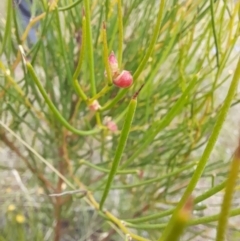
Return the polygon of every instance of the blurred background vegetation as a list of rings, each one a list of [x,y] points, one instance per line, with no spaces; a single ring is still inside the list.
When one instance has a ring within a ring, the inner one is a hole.
[[[168,222],[171,213],[188,184],[201,157],[211,134],[235,71],[240,49],[239,40],[239,1],[214,1],[194,0],[180,1],[172,0],[165,3],[161,25],[157,30],[159,35],[151,55],[134,84],[111,108],[107,108],[108,104],[118,96],[120,90],[114,86],[97,100],[104,109],[98,112],[90,111],[87,103],[77,95],[72,83],[72,77],[76,68],[82,41],[82,11],[86,1],[34,1],[31,6],[32,26],[36,39],[31,38],[16,6],[9,0],[1,7],[0,44],[1,57],[0,64],[0,113],[1,117],[0,138],[0,209],[0,241],[21,240],[127,240],[125,229],[137,236],[134,240],[141,236],[145,240],[157,240]],[[193,217],[181,240],[215,240],[217,220],[213,215],[220,213],[224,183],[227,178],[231,158],[238,144],[239,130],[239,107],[240,95],[236,93],[226,122],[201,178],[192,195],[199,200],[194,206]],[[122,60],[122,68],[135,73],[147,52],[154,34],[160,1],[122,0],[123,25],[124,33]],[[94,58],[94,76],[97,94],[105,85],[102,36],[101,31],[102,22],[106,22],[109,53],[112,49],[119,57],[119,16],[118,1],[112,0],[101,1],[94,0],[90,1],[93,54]],[[144,82],[145,85],[138,98],[137,108],[127,144],[119,169],[104,207],[110,214],[105,214],[97,210],[95,202],[100,202],[124,121],[126,110],[132,96]],[[114,132],[102,127],[97,135],[79,136],[65,129],[49,108],[25,67],[19,51],[18,45],[22,45],[28,61],[33,65],[38,77],[52,101],[65,119],[78,129],[87,130],[104,126],[106,118],[110,117],[118,126],[118,131]],[[227,240],[240,240],[239,221],[239,182],[238,182],[232,204],[233,216],[229,221]],[[92,89],[90,71],[90,62],[87,49],[78,81],[88,98],[94,97]],[[170,115],[176,103],[189,90],[178,109]],[[203,199],[200,195],[215,187],[219,188],[212,194]],[[50,194],[69,192],[65,195],[55,196]],[[72,194],[71,190],[81,190]]]

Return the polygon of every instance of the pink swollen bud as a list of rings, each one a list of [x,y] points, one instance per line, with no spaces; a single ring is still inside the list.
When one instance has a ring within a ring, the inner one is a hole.
[[[103,124],[112,132],[116,132],[118,129],[117,124],[111,119],[113,118],[109,116],[105,116],[103,120]]]
[[[112,51],[108,59],[109,61],[110,68],[112,72],[112,76],[116,76],[114,75],[118,74],[119,71],[118,62],[113,51]]]
[[[96,111],[100,109],[101,107],[98,101],[96,100],[95,100],[89,105],[89,109],[92,111]]]
[[[107,123],[107,127],[110,131],[115,132],[119,129],[118,128],[115,122],[114,121],[110,121]]]
[[[144,171],[142,170],[140,170],[138,174],[140,179],[142,179],[144,175]]]
[[[113,81],[113,82],[117,87],[122,88],[127,88],[131,86],[133,82],[133,78],[130,72],[125,70],[123,70],[120,75],[117,76]]]

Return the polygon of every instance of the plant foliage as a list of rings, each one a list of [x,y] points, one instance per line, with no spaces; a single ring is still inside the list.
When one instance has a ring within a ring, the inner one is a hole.
[[[7,0],[6,22],[1,24],[0,35],[0,106],[1,146],[15,155],[7,162],[0,163],[3,177],[7,171],[14,175],[19,187],[10,195],[6,192],[2,198],[4,202],[2,220],[6,223],[0,226],[0,240],[137,240],[141,241],[154,240],[164,241],[179,240],[180,236],[185,240],[225,240],[225,236],[229,236],[229,240],[239,240],[240,233],[235,225],[227,226],[229,217],[240,215],[240,208],[233,202],[239,171],[239,147],[231,160],[210,158],[230,108],[240,102],[237,93],[240,70],[239,54],[235,49],[239,35],[239,1],[167,1],[117,0],[33,1],[31,8],[32,20],[24,27],[16,4]],[[113,50],[118,60],[119,71],[128,70],[133,77],[133,85],[125,90],[115,86],[108,57]],[[208,200],[224,195],[222,204],[218,201],[216,213],[212,213]],[[11,186],[12,179],[3,181],[3,187]],[[31,34],[36,35],[36,40],[31,39]],[[233,72],[227,71],[230,65]],[[209,234],[209,230],[217,233]]]

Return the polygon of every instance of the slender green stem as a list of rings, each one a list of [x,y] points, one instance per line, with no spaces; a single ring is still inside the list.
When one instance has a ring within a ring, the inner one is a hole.
[[[85,16],[83,16],[82,21],[82,35],[81,48],[79,52],[79,58],[77,66],[73,76],[73,85],[76,91],[81,98],[85,101],[88,99],[86,95],[79,84],[78,79],[77,79],[80,73],[82,64],[83,62],[86,46],[86,20]]]
[[[124,220],[131,223],[138,223],[145,222],[157,219],[163,217],[165,217],[173,213],[174,209],[168,209],[170,210],[163,211],[160,213],[156,213],[143,217],[132,219],[131,219]],[[224,188],[226,185],[226,181],[223,182],[210,189],[201,195],[194,199],[194,204],[196,204],[203,201],[219,192],[224,189]]]
[[[223,200],[220,214],[218,223],[216,241],[224,241],[225,239],[225,235],[227,227],[229,213],[231,206],[232,199],[234,192],[234,190],[240,167],[240,146],[239,146],[236,151],[233,161],[232,161],[228,179]]]
[[[5,30],[2,42],[2,46],[1,53],[2,54],[6,47],[7,42],[10,41],[11,28],[12,12],[13,7],[12,6],[12,0],[8,0],[7,3],[7,16]]]
[[[195,76],[191,81],[186,89],[183,93],[181,97],[179,98],[175,104],[170,110],[163,118],[158,125],[157,128],[154,126],[148,131],[148,135],[146,138],[144,136],[143,140],[144,140],[142,144],[140,146],[128,160],[122,165],[121,169],[123,169],[129,165],[148,145],[152,142],[156,135],[168,125],[179,112],[183,107],[187,100],[187,96],[188,96],[191,90],[192,90],[196,83],[197,77]],[[151,131],[151,134],[149,134],[150,133]]]
[[[18,23],[17,16],[17,10],[16,8],[12,8],[13,20],[14,22],[15,34],[17,41],[18,45],[21,45],[21,39],[19,33]]]
[[[93,97],[96,93],[95,77],[94,70],[94,63],[93,48],[92,37],[91,22],[90,7],[89,0],[84,0],[84,5],[86,13],[86,32],[87,46],[88,52],[87,50],[88,56],[89,65],[90,77],[91,90]]]
[[[52,102],[48,96],[36,74],[31,64],[27,62],[26,65],[30,75],[33,80],[37,86],[47,104],[51,110],[57,118],[62,124],[65,127],[73,133],[77,134],[78,135],[84,135],[82,136],[91,135],[97,133],[101,130],[99,129],[95,129],[87,131],[79,130],[70,125],[64,118],[57,109]]]
[[[187,225],[189,226],[193,226],[201,224],[205,224],[218,221],[220,216],[220,214],[214,214],[216,215],[207,216],[191,220],[192,221],[189,221]],[[129,227],[142,230],[143,229],[150,229],[148,230],[154,229],[158,229],[165,228],[167,225],[167,223],[155,224],[138,224],[126,223],[126,226]],[[229,215],[229,217],[237,216],[240,215],[240,208],[238,208],[230,210]]]
[[[105,111],[111,109],[113,107],[114,107],[115,104],[126,94],[129,89],[121,89],[117,94],[115,98],[109,101],[102,107],[101,111]]]
[[[214,215],[203,217],[196,219],[190,221],[189,224],[191,226],[200,224],[204,224],[216,221],[218,221],[220,217],[220,214],[215,214],[217,215]],[[229,215],[229,217],[237,216],[240,215],[240,208],[238,208],[230,210]]]
[[[71,74],[70,66],[69,66],[68,62],[67,53],[65,48],[65,44],[63,40],[63,35],[61,27],[60,18],[59,13],[57,7],[55,11],[56,18],[57,28],[59,39],[60,46],[63,58],[63,59],[65,66],[67,74],[67,76],[69,80],[70,81],[72,77]]]
[[[140,75],[144,68],[147,62],[153,51],[155,44],[157,40],[159,31],[160,30],[162,15],[163,17],[163,13],[165,2],[165,0],[161,0],[160,2],[158,14],[156,23],[155,27],[153,31],[153,36],[148,49],[137,69],[133,75],[133,76],[134,84]],[[111,108],[126,94],[129,89],[125,89],[120,91],[119,91],[115,98],[112,100],[108,102],[102,107],[102,112]]]
[[[135,81],[136,81],[138,77],[139,77],[151,55],[153,51],[155,44],[157,40],[161,25],[161,21],[162,19],[165,2],[165,0],[161,0],[159,5],[159,9],[157,19],[156,25],[153,32],[153,36],[151,41],[149,45],[149,47],[145,55],[137,69],[133,75],[134,82]]]
[[[124,125],[122,129],[120,137],[113,161],[112,165],[108,178],[103,194],[102,198],[100,202],[100,208],[101,210],[110,190],[112,182],[117,171],[118,166],[120,161],[127,142],[128,137],[133,119],[135,112],[137,104],[137,100],[134,98],[132,98],[129,105],[125,120]]]
[[[81,47],[79,53],[78,63],[75,71],[73,75],[73,79],[77,79],[80,73],[84,57],[86,46],[86,20],[85,16],[83,16],[82,21],[82,34]]]
[[[77,79],[73,79],[73,84],[74,86],[76,91],[81,98],[85,101],[89,100],[88,99],[88,98],[84,92],[79,84]]]
[[[169,222],[167,227],[163,233],[162,237],[158,240],[161,241],[165,240],[168,235],[168,234],[171,229],[176,213],[180,210],[196,186],[204,170],[207,163],[209,157],[214,147],[226,117],[232,101],[236,92],[240,76],[240,60],[239,60],[230,86],[226,97],[213,130],[206,147],[195,171],[185,191],[174,212]]]
[[[101,28],[102,20],[104,12],[104,6],[102,3],[101,7],[99,20],[98,20],[99,22],[97,26],[97,33],[95,39],[94,48],[96,49],[98,45],[99,37],[100,32],[101,34]]]
[[[92,97],[89,101],[90,102],[94,101],[94,100],[98,99],[103,96],[107,93],[112,89],[112,86],[106,85],[108,86],[106,86],[98,93]]]
[[[106,23],[108,19],[109,7],[109,0],[105,0],[105,19]]]
[[[118,64],[120,69],[121,69],[122,61],[123,45],[123,22],[122,5],[121,0],[118,0],[118,26],[119,30],[118,28],[119,33],[118,40]]]
[[[114,17],[115,22],[114,20],[114,24],[112,28],[111,35],[112,36],[116,36],[117,35],[118,25],[117,18],[115,19]],[[114,44],[116,39],[115,37],[112,37],[109,42],[109,49],[113,49]]]
[[[79,164],[83,164],[87,166],[92,167],[94,169],[104,173],[109,173],[110,171],[109,169],[103,168],[99,166],[84,160],[80,160]],[[118,174],[134,174],[138,173],[138,170],[119,170],[115,173]]]
[[[217,193],[224,189],[226,185],[226,181],[223,181],[223,182],[213,187],[207,191],[196,198],[195,197],[194,203],[196,204],[203,201]]]
[[[190,164],[185,166],[167,174],[156,178],[154,178],[137,183],[133,184],[126,185],[122,186],[112,186],[112,189],[127,189],[135,187],[137,187],[145,185],[150,184],[161,181],[162,180],[166,180],[166,178],[168,178],[172,176],[174,176],[180,173],[193,167],[197,163],[192,163]]]
[[[76,7],[80,2],[81,4],[82,0],[76,0],[76,1],[69,5],[64,7],[59,7],[58,10],[60,11],[64,11],[71,10],[69,9]]]
[[[145,223],[141,224],[135,224],[126,222],[126,226],[130,228],[133,228],[139,230],[145,230],[143,229],[147,230],[162,229],[166,227],[167,225],[167,223],[155,224],[150,224],[146,223],[145,225]]]
[[[220,65],[219,56],[219,49],[217,37],[215,24],[214,15],[214,4],[213,0],[210,0],[210,4],[211,16],[211,22],[213,33],[214,40],[216,51],[216,55],[217,67],[221,66]]]
[[[102,29],[103,46],[103,51],[104,63],[107,76],[108,84],[108,85],[112,85],[112,75],[109,63],[108,56],[109,54],[107,41],[106,26],[104,22]]]
[[[181,210],[179,210],[174,221],[171,232],[170,231],[167,237],[166,236],[166,241],[178,241],[183,232],[187,225],[187,223],[191,217],[192,208],[193,204],[191,196],[185,205]]]

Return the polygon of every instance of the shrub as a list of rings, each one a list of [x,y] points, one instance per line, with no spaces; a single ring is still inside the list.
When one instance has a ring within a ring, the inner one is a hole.
[[[238,240],[239,233],[234,226],[227,230],[228,217],[240,215],[240,210],[232,201],[239,168],[239,146],[230,162],[223,158],[209,159],[213,150],[230,107],[239,103],[236,93],[240,72],[240,63],[235,63],[237,55],[234,51],[239,33],[239,23],[238,18],[239,2],[233,4],[226,1],[120,1],[91,1],[87,0],[65,1],[35,1],[32,5],[32,19],[23,30],[16,6],[9,0],[5,25],[1,29],[1,122],[1,139],[4,148],[15,154],[10,163],[3,163],[2,170],[13,170],[21,189],[16,189],[11,200],[7,194],[3,197],[6,211],[2,218],[6,222],[1,227],[1,240],[140,240],[178,240],[181,235],[186,240],[206,239],[207,232],[217,230],[208,239],[224,240],[226,234],[233,240]],[[225,187],[225,192],[222,203],[215,203],[219,207],[214,214],[208,204],[209,198],[217,198]],[[229,65],[234,65],[233,75],[227,71]],[[219,98],[220,93],[225,95],[224,99]],[[31,38],[29,31],[33,34],[36,38]]]

